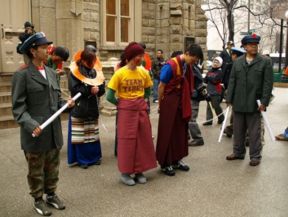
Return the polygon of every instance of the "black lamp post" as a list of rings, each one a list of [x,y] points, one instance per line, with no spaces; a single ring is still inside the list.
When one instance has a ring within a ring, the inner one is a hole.
[[[288,65],[288,9],[285,13],[286,23],[286,45],[285,60],[285,67],[287,67]]]
[[[282,64],[282,60],[283,44],[283,27],[284,21],[285,20],[281,19],[281,23],[280,36],[280,47],[279,56],[279,60],[278,73],[281,73],[282,71],[281,62]]]

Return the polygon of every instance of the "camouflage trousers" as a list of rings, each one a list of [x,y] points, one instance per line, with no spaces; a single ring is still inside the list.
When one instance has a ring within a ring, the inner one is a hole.
[[[28,173],[27,177],[31,196],[35,198],[39,198],[43,196],[44,193],[49,194],[55,192],[56,190],[58,179],[59,171],[60,157],[59,155],[61,150],[55,149],[49,151],[36,153],[30,152],[24,152],[28,165]]]

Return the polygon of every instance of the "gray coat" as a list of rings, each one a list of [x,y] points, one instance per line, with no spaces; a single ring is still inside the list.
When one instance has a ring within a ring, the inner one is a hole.
[[[63,144],[63,140],[60,117],[56,119],[44,129],[39,137],[33,138],[32,133],[35,128],[41,124],[57,111],[61,105],[62,101],[60,96],[61,94],[59,86],[57,82],[56,74],[50,67],[45,67],[46,80],[33,64],[30,65],[16,72],[13,77],[12,84],[12,106],[13,114],[15,119],[21,127],[21,146],[24,151],[29,152],[44,152],[56,148],[60,149]]]
[[[258,54],[254,60],[248,65],[246,62],[246,55],[241,56],[234,62],[230,77],[228,88],[227,97],[227,102],[232,103],[234,111],[247,113],[256,112],[258,107],[256,101],[258,98],[264,106],[268,106],[273,86],[273,74],[272,65],[270,59],[266,57],[262,56]]]

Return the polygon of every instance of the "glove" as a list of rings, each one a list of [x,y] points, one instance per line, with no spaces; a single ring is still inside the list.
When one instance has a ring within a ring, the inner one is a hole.
[[[209,94],[207,94],[206,97],[206,101],[211,101],[211,98]]]

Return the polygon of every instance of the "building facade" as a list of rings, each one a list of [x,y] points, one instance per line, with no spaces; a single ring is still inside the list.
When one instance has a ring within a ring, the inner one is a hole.
[[[1,4],[0,15],[2,35],[0,45],[1,54],[0,59],[0,72],[12,72],[16,70],[22,62],[22,57],[16,53],[16,48],[18,41],[18,36],[23,30],[23,23],[28,20],[34,24],[36,31],[41,31],[45,33],[48,39],[53,41],[55,45],[60,45],[68,47],[72,54],[81,49],[87,44],[92,44],[97,46],[100,58],[104,64],[113,57],[119,58],[121,52],[130,41],[145,42],[148,52],[153,53],[158,49],[163,49],[167,58],[171,52],[177,50],[183,50],[186,45],[190,43],[199,43],[205,50],[206,46],[207,27],[206,26],[207,20],[201,8],[201,0],[104,0],[0,0]]]

